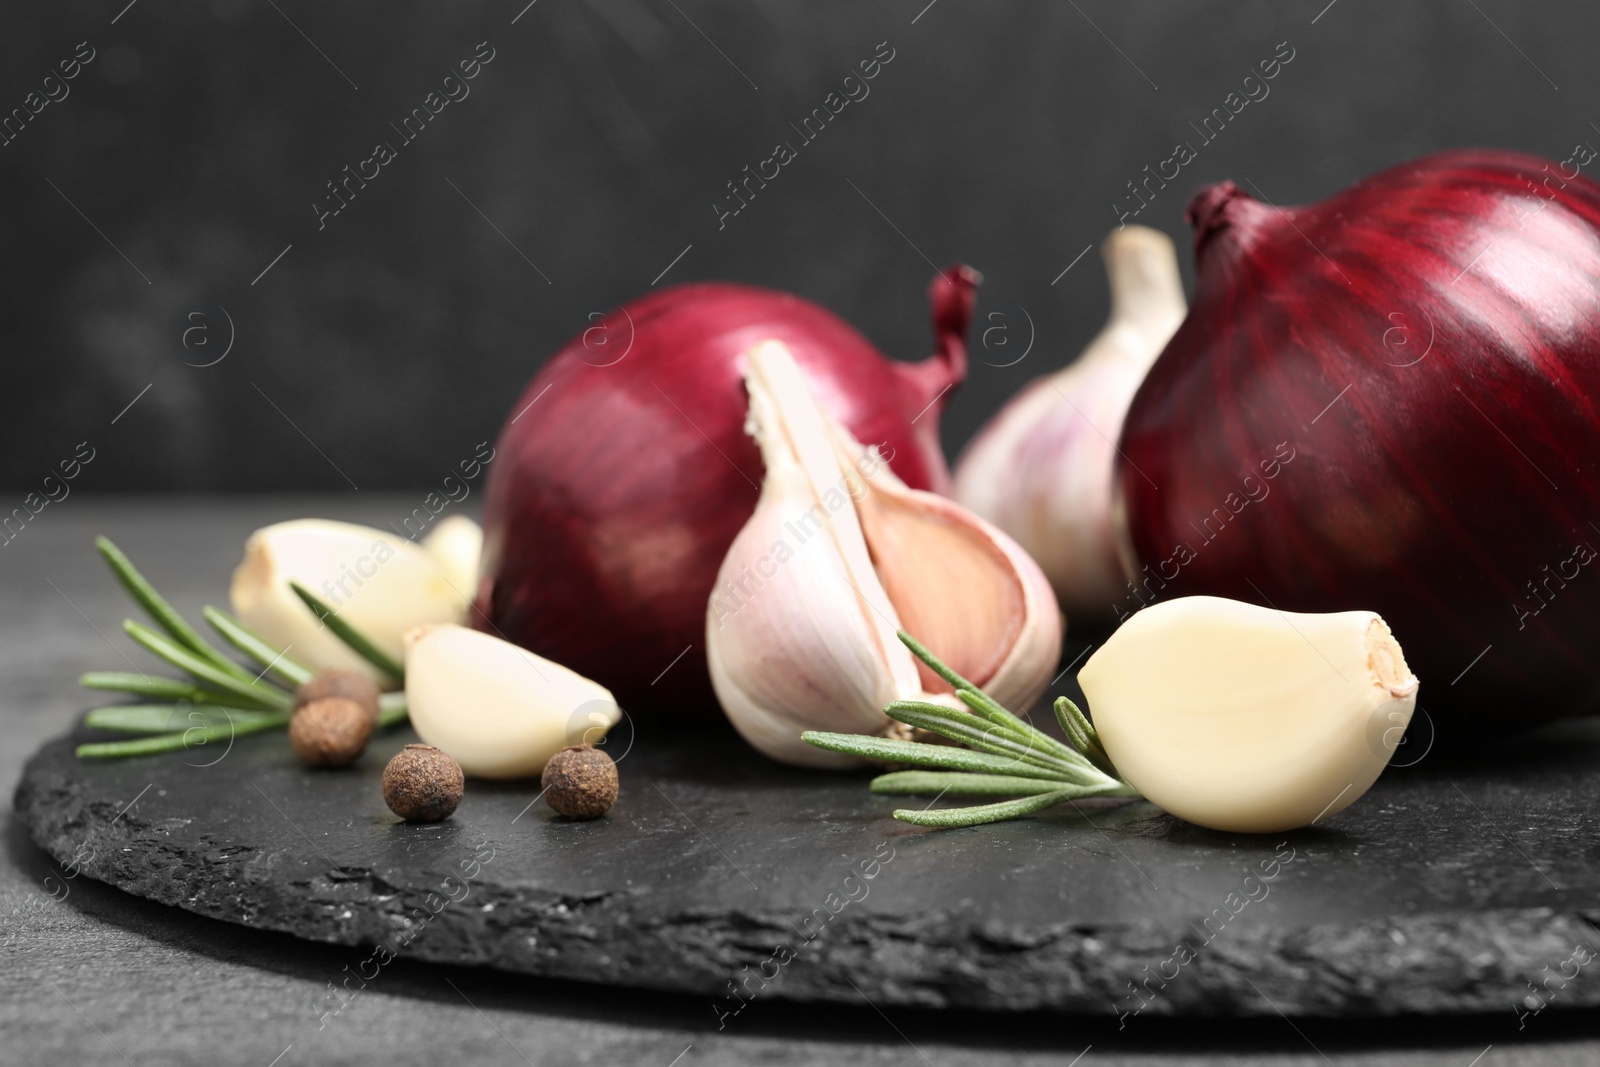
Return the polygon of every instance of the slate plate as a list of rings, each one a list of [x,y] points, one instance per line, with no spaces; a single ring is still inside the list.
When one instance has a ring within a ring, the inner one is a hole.
[[[474,783],[454,819],[439,826],[404,826],[382,805],[380,768],[412,735],[404,728],[377,739],[356,770],[310,773],[295,760],[282,735],[241,738],[218,762],[216,749],[121,761],[77,761],[69,737],[48,744],[28,763],[14,806],[36,842],[60,863],[135,894],[219,919],[350,946],[349,989],[397,955],[700,995],[720,1014],[760,998],[1080,1013],[1359,1015],[1515,1011],[1600,1004],[1600,965],[1587,962],[1600,877],[1594,807],[1600,796],[1600,724],[1583,722],[1511,741],[1476,759],[1432,757],[1387,772],[1367,798],[1316,828],[1264,839],[1200,831],[1144,805],[1088,805],[1021,822],[958,831],[923,831],[888,818],[893,801],[867,794],[864,776],[803,773],[764,761],[724,732],[640,740],[621,760],[622,796],[606,820],[581,824],[556,818],[528,786]]]

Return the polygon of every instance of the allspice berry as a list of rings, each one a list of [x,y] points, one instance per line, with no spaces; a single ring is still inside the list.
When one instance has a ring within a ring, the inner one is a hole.
[[[589,820],[603,816],[618,797],[619,783],[615,765],[610,757],[588,743],[564,748],[547,762],[540,779],[545,802],[561,815],[578,820]]]
[[[355,701],[366,710],[375,726],[378,718],[380,690],[375,680],[363,672],[345,668],[329,668],[319,671],[294,691],[294,706],[297,710],[304,705],[326,697],[341,697]]]
[[[436,822],[449,818],[457,808],[464,791],[464,774],[456,760],[432,745],[406,744],[386,765],[382,778],[382,789],[385,802],[393,813],[407,821],[420,822]]]
[[[295,709],[288,727],[290,746],[304,762],[313,767],[345,767],[354,762],[362,753],[372,733],[375,720],[359,702],[343,697],[331,696],[314,700]]]

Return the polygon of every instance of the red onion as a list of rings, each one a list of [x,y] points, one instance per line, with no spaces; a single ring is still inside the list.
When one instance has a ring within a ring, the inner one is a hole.
[[[1564,164],[1487,149],[1434,155],[1372,176],[1319,205],[1280,209],[1256,202],[1229,182],[1200,191],[1187,210],[1196,231],[1198,283],[1191,311],[1139,390],[1126,418],[1117,481],[1125,522],[1124,561],[1138,557],[1124,612],[1152,599],[1210,592],[1294,611],[1371,610],[1382,614],[1403,641],[1445,738],[1474,726],[1525,726],[1580,711],[1600,692],[1600,574],[1585,573],[1600,535],[1600,187],[1577,173],[1595,154],[1585,144]]]
[[[773,337],[790,347],[821,405],[864,443],[878,444],[897,476],[913,487],[946,492],[950,477],[938,440],[938,419],[946,394],[966,373],[965,335],[975,299],[976,272],[956,264],[929,286],[938,354],[919,365],[888,361],[856,330],[825,309],[789,294],[730,284],[686,284],[648,295],[604,317],[558,352],[530,383],[501,434],[486,490],[484,554],[475,623],[608,686],[628,710],[667,708],[716,714],[704,653],[705,612],[719,566],[755,506],[764,472],[758,449],[744,429],[747,406],[740,359],[751,346]]]

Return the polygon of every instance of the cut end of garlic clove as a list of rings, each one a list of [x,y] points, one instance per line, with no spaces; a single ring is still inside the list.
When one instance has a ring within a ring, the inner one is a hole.
[[[490,778],[516,778],[538,775],[551,757],[568,745],[599,743],[623,715],[610,691],[567,668],[496,637],[454,624],[438,624],[411,628],[406,633],[406,693],[411,722],[422,740],[453,757],[468,775]]]
[[[1379,776],[1408,725],[1419,687],[1386,623],[1370,611],[1299,615],[1214,597],[1190,597],[1152,605],[1130,618],[1088,661],[1079,675],[1100,740],[1120,773],[1152,802],[1188,821],[1219,830],[1262,833],[1296,828],[1330,817],[1360,797]]]
[[[1377,684],[1383,686],[1395,699],[1413,696],[1419,688],[1420,682],[1409,670],[1401,648],[1383,619],[1373,615],[1368,625],[1364,637],[1368,669]]]

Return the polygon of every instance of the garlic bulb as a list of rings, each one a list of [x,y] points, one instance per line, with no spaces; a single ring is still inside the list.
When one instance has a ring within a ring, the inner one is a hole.
[[[440,565],[450,586],[469,602],[475,597],[478,584],[478,572],[484,533],[477,522],[462,515],[452,515],[442,520],[422,540],[422,545]]]
[[[257,529],[246,542],[244,558],[233,574],[229,597],[234,612],[245,625],[276,646],[289,648],[293,658],[313,669],[345,668],[365,673],[384,683],[390,681],[327,629],[289,587],[294,580],[319,597],[393,659],[402,657],[402,632],[414,625],[465,620],[470,591],[457,592],[434,557],[417,545],[384,531],[352,524],[318,519],[301,519]]]
[[[414,627],[405,633],[406,696],[411,723],[422,740],[454,758],[468,775],[491,778],[515,778],[540,774],[546,762],[565,746],[599,742],[622,715],[610,691],[562,666],[494,636],[454,624]]]
[[[707,611],[707,654],[715,693],[734,726],[756,749],[783,762],[813,766],[848,766],[856,760],[804,744],[804,730],[880,733],[895,725],[883,713],[884,704],[901,699],[955,700],[947,684],[917,662],[895,635],[901,628],[913,633],[955,669],[1007,704],[1027,708],[1046,690],[1059,656],[1063,622],[1047,581],[1032,560],[1010,538],[948,499],[906,487],[877,456],[819,408],[786,345],[766,340],[748,352],[749,431],[760,446],[767,472],[756,509],[725,557]]]
[[[1157,603],[1131,616],[1087,662],[1078,674],[1100,742],[1119,773],[1150,800],[1176,816],[1213,829],[1242,832],[1274,832],[1303,826],[1338,812],[1361,796],[1380,775],[1410,720],[1419,687],[1387,625],[1375,613],[1360,611],[1320,614],[1289,613],[1220,598],[1197,596]]]
[[[1116,617],[1115,605],[1124,597],[1125,575],[1118,557],[1112,518],[1112,476],[1117,444],[1126,411],[1144,376],[1184,318],[1186,308],[1173,243],[1161,232],[1139,226],[1126,226],[1111,233],[1102,246],[1111,290],[1111,312],[1107,323],[1074,363],[1054,374],[1035,380],[1014,397],[967,446],[955,469],[955,499],[1015,538],[1041,565],[1070,619],[1109,625]]]

